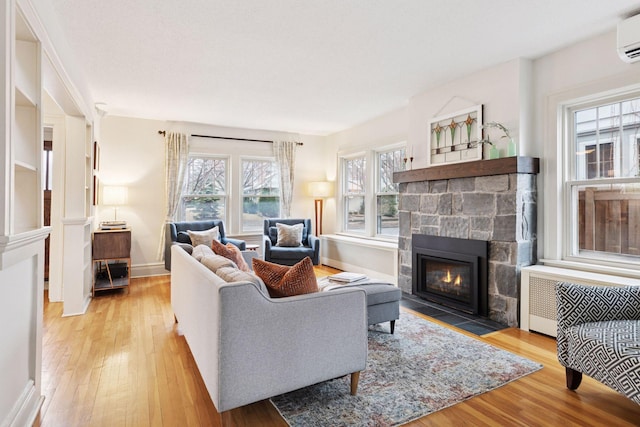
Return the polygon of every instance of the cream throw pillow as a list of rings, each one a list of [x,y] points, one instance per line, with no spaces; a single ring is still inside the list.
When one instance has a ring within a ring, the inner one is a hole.
[[[210,229],[202,231],[197,231],[187,230],[193,246],[204,245],[211,247],[213,239],[219,241],[220,239],[219,228],[216,226]]]
[[[303,224],[288,225],[280,223],[276,223],[277,231],[277,241],[276,246],[285,247],[297,247],[302,245],[302,234],[304,226]]]

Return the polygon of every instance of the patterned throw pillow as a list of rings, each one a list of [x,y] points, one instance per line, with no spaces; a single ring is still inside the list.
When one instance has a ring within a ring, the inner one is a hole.
[[[252,263],[255,274],[263,280],[271,297],[276,298],[313,293],[318,291],[317,280],[313,268],[313,263],[309,257],[305,257],[304,259],[293,266],[285,266],[272,263],[256,258],[252,259]]]
[[[218,225],[210,229],[202,231],[197,231],[187,230],[188,234],[194,247],[201,244],[208,246],[211,246],[213,240],[219,240],[220,238]]]
[[[243,257],[241,252],[238,247],[237,247],[231,243],[227,243],[226,246],[216,240],[213,240],[211,245],[211,249],[218,255],[220,255],[233,261],[237,265],[239,269],[246,272],[250,272],[251,270],[246,262]]]
[[[276,223],[277,231],[277,241],[276,246],[285,247],[297,247],[302,245],[302,234],[304,226],[301,223],[293,225],[288,225],[280,223]]]

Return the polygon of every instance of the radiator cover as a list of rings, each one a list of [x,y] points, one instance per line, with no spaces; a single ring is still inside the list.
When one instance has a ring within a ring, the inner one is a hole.
[[[522,330],[533,331],[556,337],[557,331],[555,285],[559,282],[568,282],[586,285],[614,286],[633,285],[640,286],[640,280],[617,276],[539,265],[524,267],[521,271],[521,292],[520,325]]]

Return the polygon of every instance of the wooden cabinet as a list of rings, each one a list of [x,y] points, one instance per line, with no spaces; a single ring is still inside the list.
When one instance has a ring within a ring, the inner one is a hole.
[[[93,295],[97,292],[103,290],[123,288],[128,288],[130,284],[130,280],[131,260],[130,256],[131,246],[131,229],[124,230],[96,230],[93,234]]]

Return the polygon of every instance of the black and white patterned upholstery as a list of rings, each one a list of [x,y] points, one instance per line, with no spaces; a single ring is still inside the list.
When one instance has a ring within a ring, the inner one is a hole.
[[[558,358],[561,364],[567,368],[567,384],[569,384],[570,370],[590,376],[640,404],[640,287],[587,286],[568,283],[560,283],[556,286],[558,331],[557,338]],[[573,388],[577,388],[580,382],[579,378]]]

